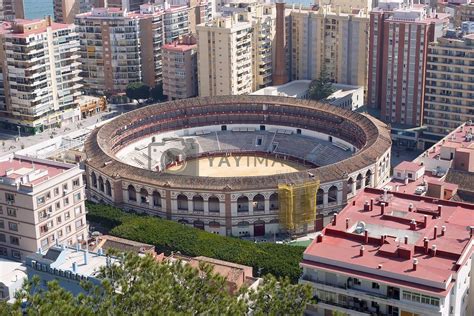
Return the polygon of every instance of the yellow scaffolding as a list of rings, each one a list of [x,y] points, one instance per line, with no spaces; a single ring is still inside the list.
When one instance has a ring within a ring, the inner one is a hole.
[[[320,180],[314,180],[298,184],[280,184],[278,187],[280,225],[284,227],[289,233],[295,233],[305,231],[308,224],[314,224],[316,217],[316,204],[317,194],[320,184]]]

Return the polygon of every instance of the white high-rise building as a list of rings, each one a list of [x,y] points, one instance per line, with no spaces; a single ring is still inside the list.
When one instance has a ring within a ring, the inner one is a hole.
[[[45,20],[16,20],[10,23],[4,23],[0,28],[0,59],[3,63],[0,68],[0,115],[1,127],[21,132],[32,133],[78,120],[80,116],[80,112],[77,106],[77,99],[81,94],[79,62],[79,39],[73,25],[53,23],[49,18]]]

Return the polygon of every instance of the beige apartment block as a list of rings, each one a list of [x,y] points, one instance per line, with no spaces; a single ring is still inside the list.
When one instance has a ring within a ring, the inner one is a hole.
[[[210,22],[196,27],[198,38],[198,67],[200,96],[228,95],[247,94],[272,84],[272,70],[273,66],[276,11],[274,4],[248,3],[234,4],[232,3],[221,7],[222,15]]]
[[[79,65],[79,39],[73,25],[54,23],[48,18],[44,20],[15,20],[11,22],[0,24],[0,55],[2,62],[0,73],[0,128],[31,134],[61,125],[74,122],[80,119],[80,112],[76,102],[81,93],[82,88]]]
[[[446,135],[468,120],[474,121],[474,33],[470,34],[464,34],[458,31],[448,31],[444,36],[439,38],[434,42],[429,44],[428,51],[425,96],[424,119],[424,125],[428,127],[424,134],[429,134],[439,138]]]
[[[0,21],[11,21],[15,19],[23,19],[24,17],[24,9],[23,0],[0,0]]]
[[[336,11],[329,5],[325,5],[313,10],[293,9],[289,16],[289,39],[291,48],[290,55],[290,80],[311,80],[319,78],[321,72],[324,68],[331,80],[337,83],[367,87],[367,73],[369,17],[364,9],[353,9],[351,13],[343,13]]]
[[[18,260],[24,260],[28,254],[39,250],[44,251],[57,243],[72,245],[84,241],[88,238],[88,226],[86,222],[85,197],[84,185],[82,177],[83,172],[78,165],[74,165],[47,160],[11,155],[0,159],[0,255]]]
[[[94,8],[89,12],[76,15],[76,23],[81,42],[81,67],[84,80],[84,87],[87,92],[99,94],[108,93],[114,94],[123,92],[128,84],[134,82],[143,82],[152,87],[162,81],[162,63],[161,48],[163,41],[163,11],[160,5],[145,4],[140,7],[140,12],[130,12],[115,8]]]
[[[167,44],[162,47],[163,53],[163,93],[171,100],[188,98],[197,96],[198,92],[197,83],[197,49],[196,38],[193,36],[184,36],[183,38],[171,44]]]
[[[253,84],[252,53],[252,25],[250,22],[238,21],[238,15],[232,15],[234,16],[220,17],[209,23],[198,25],[196,29],[198,37],[198,62],[199,96],[232,95],[249,94],[252,90]]]
[[[53,0],[53,8],[54,18],[55,22],[62,23],[73,24],[74,22],[75,15],[82,13],[87,12],[95,5],[97,1],[91,0]]]

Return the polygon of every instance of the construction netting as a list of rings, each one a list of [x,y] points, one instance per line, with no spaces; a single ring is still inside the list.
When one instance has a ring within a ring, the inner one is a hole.
[[[320,184],[319,180],[314,180],[298,184],[280,184],[278,187],[279,207],[280,211],[279,215],[280,225],[286,229],[289,233],[296,233],[300,231],[305,230],[308,224],[314,224],[316,217],[316,207],[317,193]]]

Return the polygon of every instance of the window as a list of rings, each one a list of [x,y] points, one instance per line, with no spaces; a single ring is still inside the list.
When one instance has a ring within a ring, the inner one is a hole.
[[[42,248],[46,248],[48,245],[48,239],[46,238],[42,240],[41,241],[41,246]]]
[[[2,220],[0,220],[0,229],[4,229],[5,228],[4,223],[4,221]]]
[[[419,303],[436,306],[439,307],[440,302],[440,298],[424,295],[418,293],[407,291],[403,291],[403,299]]]
[[[3,256],[7,256],[7,249],[3,247],[0,247],[0,255]]]
[[[19,238],[15,236],[10,236],[10,244],[15,245],[19,245]]]
[[[18,224],[16,223],[10,222],[8,223],[9,225],[9,229],[13,231],[18,231]]]
[[[81,206],[78,206],[74,208],[75,216],[77,216],[81,214],[82,214],[82,210]]]
[[[80,185],[80,179],[78,178],[76,179],[74,179],[73,182],[73,188],[79,187]]]
[[[14,203],[15,201],[15,199],[14,194],[10,193],[5,193],[5,198],[7,202],[7,204]]]
[[[64,206],[70,205],[69,204],[69,198],[65,198],[63,201]]]
[[[372,282],[372,289],[380,289],[380,285],[378,283],[374,282]]]
[[[76,229],[82,227],[83,225],[83,220],[81,219],[77,221],[76,220],[75,225]]]
[[[61,207],[61,205],[59,201],[57,202],[56,203],[56,210],[59,210]]]
[[[59,189],[57,186],[54,190],[54,196],[58,196],[59,194]]]
[[[7,215],[9,216],[16,217],[16,209],[12,208],[7,208]]]
[[[71,227],[69,224],[66,228],[66,233],[70,233],[71,231]]]
[[[66,220],[70,219],[70,212],[66,212],[64,216],[65,217],[65,221]]]
[[[21,259],[21,255],[19,251],[13,250],[11,250],[11,255],[12,257],[17,259]]]
[[[68,188],[68,184],[66,183],[64,184],[63,185],[63,192],[66,193],[67,193]]]
[[[78,193],[74,194],[74,201],[75,203],[81,200],[81,193]]]
[[[60,216],[58,216],[56,220],[57,222],[57,224],[61,224],[62,222],[62,217]]]
[[[45,197],[43,196],[37,198],[37,203],[38,205],[42,205],[45,201]]]
[[[58,230],[58,236],[59,238],[63,236],[63,231],[62,230]]]
[[[0,236],[0,242],[4,242],[5,243],[6,242],[6,238],[5,234],[1,233]]]
[[[361,283],[359,279],[355,278],[353,278],[353,281],[354,285],[361,285]]]

